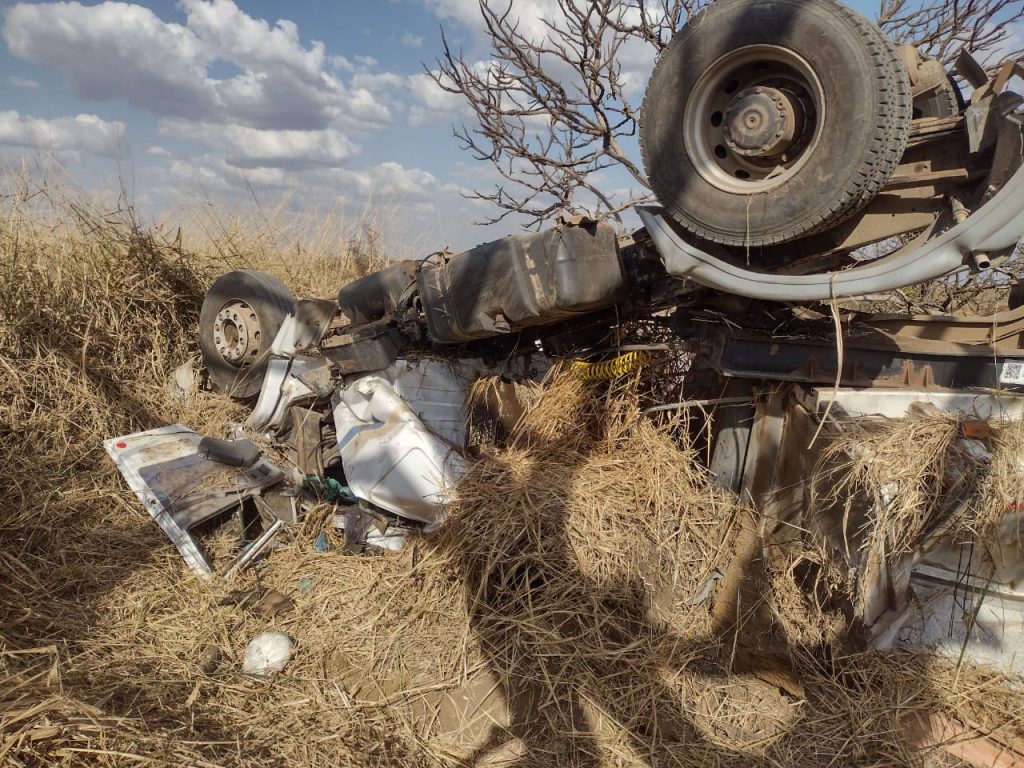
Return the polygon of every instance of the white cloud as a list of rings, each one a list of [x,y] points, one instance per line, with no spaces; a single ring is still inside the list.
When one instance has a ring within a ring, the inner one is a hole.
[[[205,191],[228,193],[235,189],[235,185],[213,167],[217,164],[219,158],[201,158],[193,160],[174,159],[167,167],[167,173],[169,180],[177,185],[186,185],[200,188]]]
[[[459,198],[459,187],[424,169],[381,160],[389,155],[376,155],[369,167],[349,167],[361,144],[406,113],[411,124],[458,121],[466,106],[461,97],[443,92],[425,75],[383,71],[375,58],[350,52],[344,56],[332,55],[288,20],[261,19],[240,8],[238,0],[177,0],[174,18],[169,4],[155,11],[135,1],[97,0],[34,2],[27,0],[0,7],[0,31],[11,55],[58,74],[81,100],[126,102],[157,117],[157,135],[137,136],[145,161],[138,169],[152,200],[162,199],[165,207],[191,188],[228,200],[244,200],[253,193],[289,196],[298,205],[343,204],[360,208],[366,200],[402,206],[402,223],[423,232],[450,227],[469,231],[473,204]],[[125,126],[85,115],[42,121],[12,112],[0,112],[0,150],[44,146],[59,152],[115,152]],[[426,39],[399,27],[392,35],[392,49],[424,47]],[[414,139],[395,131],[396,142]],[[464,6],[476,14],[476,0]],[[524,0],[530,8],[541,0]]]
[[[425,73],[408,76],[408,87],[415,101],[409,110],[408,122],[414,126],[453,122],[465,116],[468,106],[466,100],[459,94],[449,92],[440,87],[433,77]]]
[[[385,162],[360,171],[341,170],[336,173],[336,179],[351,184],[364,196],[393,197],[420,199],[430,199],[438,187],[438,180],[432,173],[416,168],[407,168],[396,162]]]
[[[107,100],[122,97],[136,105],[161,114],[197,116],[217,110],[219,105],[212,83],[205,78],[210,57],[195,34],[181,25],[164,23],[150,9],[125,3],[107,2],[89,7],[73,3],[18,4],[5,9],[3,34],[12,55],[43,66],[65,76],[81,97],[92,100]]]
[[[529,39],[540,40],[546,37],[549,31],[546,21],[557,23],[565,18],[556,0],[515,0],[514,4],[509,2],[510,21],[517,25],[518,31]],[[440,19],[457,22],[478,36],[484,33],[485,27],[478,0],[426,0],[426,4]],[[505,4],[493,7],[504,9]]]
[[[423,44],[425,39],[423,36],[417,35],[407,31],[402,36],[400,39],[400,43],[404,46],[410,48],[420,48]]]
[[[4,79],[12,86],[20,88],[33,89],[41,87],[38,81],[32,79],[15,76],[8,76]]]
[[[353,88],[363,89],[369,92],[378,92],[388,90],[398,90],[406,86],[407,80],[405,76],[389,72],[379,72],[361,71],[353,74],[351,81]]]
[[[216,51],[219,56],[245,69],[255,72],[270,70],[286,70],[302,80],[315,84],[320,80],[325,65],[325,50],[322,42],[316,42],[307,50],[299,39],[297,26],[289,20],[278,20],[272,28],[265,20],[252,18],[239,9],[232,0],[181,0],[187,15],[187,26],[202,42],[208,50]]]
[[[175,159],[168,167],[169,176],[175,182],[196,184],[210,190],[225,192],[236,192],[246,189],[246,184],[258,189],[294,190],[311,203],[317,200],[335,199],[339,196],[381,200],[398,199],[404,204],[435,200],[438,195],[456,191],[455,187],[443,184],[432,174],[422,169],[406,167],[396,162],[386,162],[361,169],[314,167],[271,167],[245,168],[230,164],[220,154],[208,154],[192,159]]]
[[[77,153],[83,151],[101,155],[112,156],[117,152],[119,144],[124,135],[125,125],[120,122],[107,122],[94,115],[81,114],[74,117],[63,117],[50,120],[30,117],[12,110],[0,112],[0,149],[5,146],[27,149],[38,149]]]
[[[390,111],[362,88],[352,89],[333,73],[322,43],[303,46],[294,22],[279,19],[274,25],[247,15],[231,0],[182,0],[187,19],[184,25],[162,21],[152,10],[139,5],[109,0],[93,6],[70,2],[13,5],[4,11],[3,35],[12,55],[60,73],[82,98],[101,101],[121,98],[159,116],[238,124],[267,129],[323,129],[334,123],[354,127],[379,127],[391,121]],[[242,70],[237,76],[219,79],[211,76],[210,69],[216,61],[226,61]]]
[[[240,168],[299,168],[323,166],[338,166],[357,152],[356,147],[344,134],[332,129],[313,131],[279,130],[263,130],[233,124],[224,125],[176,120],[162,120],[159,125],[159,134],[176,139],[190,141],[221,153],[229,166]]]

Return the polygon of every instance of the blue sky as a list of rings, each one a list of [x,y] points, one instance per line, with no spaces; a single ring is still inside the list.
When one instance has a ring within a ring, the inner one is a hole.
[[[192,0],[134,3],[108,2],[4,3],[0,71],[0,158],[5,165],[38,162],[42,149],[86,187],[111,187],[119,172],[127,179],[137,206],[152,217],[190,198],[243,202],[253,192],[267,205],[290,194],[293,205],[343,207],[353,213],[364,209],[370,198],[403,207],[402,223],[426,245],[463,247],[516,228],[515,220],[482,231],[471,224],[490,213],[482,203],[464,200],[460,193],[494,183],[489,167],[468,157],[451,136],[451,123],[462,118],[458,100],[435,89],[422,72],[440,52],[440,26],[472,61],[487,55],[476,0],[379,0],[375,2]],[[526,23],[538,23],[552,0],[514,0]],[[641,59],[633,63],[640,89],[652,62]],[[871,16],[878,0],[857,0],[850,4]],[[625,180],[608,178],[613,188]]]

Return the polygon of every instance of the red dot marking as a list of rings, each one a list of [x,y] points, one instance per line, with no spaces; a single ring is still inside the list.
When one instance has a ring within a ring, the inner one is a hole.
[[[116,448],[120,449],[124,449],[127,448],[127,443],[122,441],[115,444]]]

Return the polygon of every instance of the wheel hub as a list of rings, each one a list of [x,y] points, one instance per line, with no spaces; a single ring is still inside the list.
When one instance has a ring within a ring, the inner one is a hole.
[[[724,116],[723,132],[727,146],[736,154],[750,158],[773,158],[782,156],[793,145],[798,133],[798,127],[803,121],[799,101],[789,96],[785,91],[771,87],[756,86],[739,92],[729,105]]]
[[[225,305],[216,316],[214,323],[214,345],[223,359],[236,366],[243,366],[252,362],[258,354],[260,344],[261,330],[259,320],[256,314],[248,304],[242,301],[236,300]]]
[[[819,143],[825,114],[825,102],[821,83],[810,65],[795,51],[775,45],[754,45],[729,52],[705,71],[694,85],[683,115],[683,140],[690,162],[703,179],[719,190],[742,195],[765,193],[782,185],[800,171]]]

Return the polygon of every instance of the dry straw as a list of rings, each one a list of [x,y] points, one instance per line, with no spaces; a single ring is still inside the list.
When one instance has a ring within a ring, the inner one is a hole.
[[[964,437],[964,415],[915,406],[904,420],[876,418],[837,423],[839,433],[822,452],[816,468],[812,506],[819,511],[841,508],[847,537],[856,537],[869,558],[906,555],[933,545],[937,540],[995,542],[1017,532],[1004,530],[1004,523],[1021,510],[1021,492],[1024,473],[1021,456],[1023,421],[993,421],[990,436],[984,440]],[[861,530],[850,530],[858,511],[864,512]]]
[[[286,537],[262,570],[215,588],[196,580],[120,481],[100,449],[101,438],[179,420],[214,435],[243,412],[221,398],[198,391],[180,404],[164,388],[169,371],[196,353],[195,325],[201,295],[231,248],[189,252],[177,239],[141,229],[128,210],[104,211],[54,192],[11,187],[0,222],[0,513],[0,765],[310,766],[609,765],[780,766],[945,764],[940,752],[920,753],[908,743],[901,722],[907,711],[961,712],[996,734],[1021,735],[1020,690],[1000,675],[966,670],[954,688],[950,669],[927,655],[842,655],[791,639],[805,697],[787,695],[755,673],[731,672],[732,650],[709,631],[709,601],[699,601],[708,576],[728,562],[736,503],[713,488],[678,423],[656,425],[640,414],[641,381],[610,387],[557,377],[521,420],[506,447],[483,452],[458,487],[449,520],[439,533],[390,556],[344,555],[324,509]],[[262,681],[239,674],[245,643],[268,628],[284,631],[296,641],[296,657],[280,676]],[[295,610],[268,620],[227,601],[233,590],[270,587],[291,596]],[[249,264],[258,258],[235,241],[230,257]],[[322,530],[336,547],[322,554],[313,545]],[[200,668],[212,648],[221,655],[217,668]],[[212,543],[218,552],[231,545],[224,535]],[[783,562],[777,577],[794,579]]]

